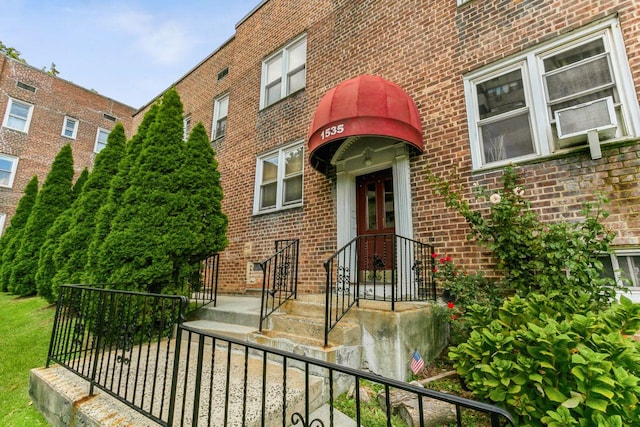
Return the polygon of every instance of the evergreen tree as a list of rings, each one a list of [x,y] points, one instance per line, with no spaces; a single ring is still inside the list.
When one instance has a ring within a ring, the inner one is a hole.
[[[60,151],[54,160],[52,167],[37,197],[31,213],[25,226],[20,245],[15,258],[9,282],[13,292],[22,296],[35,294],[37,289],[35,279],[39,257],[39,252],[46,238],[48,230],[53,224],[58,216],[70,206],[73,198],[72,181],[74,173],[73,166],[73,159],[71,147],[68,143]]]
[[[11,220],[10,225],[6,230],[0,242],[1,246],[0,271],[0,291],[11,291],[8,286],[11,273],[11,267],[22,236],[23,231],[36,200],[38,189],[38,179],[35,175],[29,182],[25,188],[24,193],[17,206],[16,211]]]
[[[122,206],[124,194],[131,182],[131,177],[135,172],[135,165],[144,145],[144,141],[149,128],[155,120],[158,111],[159,105],[154,103],[145,115],[136,133],[126,145],[125,155],[118,164],[117,173],[111,179],[106,202],[100,208],[96,215],[95,228],[87,252],[87,260],[81,279],[86,283],[105,283],[109,277],[113,268],[110,256],[103,251],[104,242],[111,230],[111,224],[113,219]]]
[[[73,191],[73,200],[75,201],[79,196],[82,192],[85,184],[88,180],[89,174],[88,168],[85,167],[78,178],[73,186],[72,193]]]
[[[226,230],[228,221],[226,215],[222,212],[221,203],[223,196],[218,167],[214,152],[211,147],[207,133],[202,123],[198,123],[194,128],[185,146],[185,160],[181,169],[179,181],[181,197],[176,199],[181,205],[175,206],[174,226],[166,237],[167,244],[174,260],[174,281],[180,281],[182,276],[189,273],[191,267],[198,268],[200,261],[212,253],[221,251],[227,246]]]
[[[53,299],[57,298],[57,290],[60,285],[66,283],[80,283],[84,275],[84,269],[87,263],[87,251],[94,234],[98,212],[107,199],[111,181],[118,171],[118,166],[125,152],[126,144],[126,138],[124,128],[119,122],[110,133],[108,138],[106,147],[96,156],[94,167],[87,181],[81,194],[72,206],[72,212],[68,231],[64,234],[60,238],[53,255],[54,264],[58,267],[51,282]]]
[[[57,292],[55,295],[52,287],[52,280],[57,270],[57,266],[54,260],[54,253],[59,243],[60,237],[68,231],[71,222],[72,212],[72,207],[69,207],[66,211],[62,212],[55,220],[53,224],[47,232],[46,237],[39,251],[35,281],[38,295],[52,303],[57,300]]]
[[[102,252],[104,259],[108,256],[112,267],[109,283],[133,283],[133,287],[155,291],[159,291],[173,280],[174,267],[169,245],[173,242],[173,229],[176,225],[179,208],[187,205],[180,190],[180,172],[184,159],[182,104],[176,91],[172,88],[164,95],[155,120],[148,130],[142,150],[134,167],[135,171],[131,176],[131,184],[124,194],[123,204],[112,222],[111,231],[105,240]]]

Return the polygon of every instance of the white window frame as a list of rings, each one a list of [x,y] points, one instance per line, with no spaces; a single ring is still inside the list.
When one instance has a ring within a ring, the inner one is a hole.
[[[615,86],[619,100],[616,108],[624,128],[619,127],[618,132],[612,141],[640,135],[640,110],[635,92],[635,87],[629,67],[621,30],[617,19],[613,18],[581,29],[570,34],[545,43],[525,52],[495,63],[464,76],[464,85],[473,170],[494,167],[538,157],[548,156],[560,150],[555,140],[554,118],[549,113],[544,78],[543,59],[595,39],[602,38],[609,58]],[[528,107],[530,111],[530,123],[534,148],[534,153],[525,156],[509,158],[488,163],[484,163],[479,125],[480,121],[476,86],[494,77],[505,74],[520,66],[522,70],[522,75]]]
[[[33,105],[29,103],[12,98],[9,98],[5,115],[3,123],[3,127],[4,127],[25,133],[28,133],[33,112]],[[11,110],[14,104],[17,104],[28,107],[27,117],[18,116],[11,114]],[[9,124],[9,119],[13,116],[17,117],[19,120],[23,120],[25,124],[23,128],[11,127]]]
[[[306,87],[306,67],[307,63],[306,54],[306,34],[303,34],[289,43],[283,48],[267,57],[262,63],[261,85],[260,108],[262,109],[274,104]],[[281,88],[279,98],[267,104],[267,90],[271,82],[267,82],[267,72],[269,64],[278,59],[282,59],[280,81]],[[305,60],[302,65],[293,70],[289,70],[289,52],[305,43]],[[288,76],[296,73],[302,70],[305,74],[305,84],[300,88],[292,92],[289,87],[289,81]]]
[[[219,133],[218,130],[218,122],[224,119],[226,121],[228,116],[229,98],[229,94],[227,93],[215,99],[214,104],[214,114],[212,127],[212,131],[213,139],[216,139],[222,137],[226,134],[226,124],[225,122],[224,131]],[[222,107],[226,102],[226,107],[222,113]]]
[[[0,187],[7,188],[12,188],[16,173],[19,158],[17,157],[12,156],[4,154],[0,154],[0,158],[4,160],[6,160],[12,162],[11,170],[7,172],[9,172],[9,182],[5,185],[0,183]]]
[[[628,296],[636,302],[640,302],[640,276],[634,277],[623,277],[618,257],[640,256],[640,249],[622,249],[620,250],[616,250],[611,254],[607,254],[610,258],[614,274],[614,279],[619,285],[624,287],[625,291],[619,291],[618,293]],[[622,279],[631,280],[631,283],[625,282]]]
[[[276,150],[272,150],[259,156],[256,161],[256,173],[254,193],[254,205],[253,214],[255,215],[303,206],[304,188],[304,145],[303,141],[297,141]],[[266,160],[277,156],[278,162],[277,179],[273,182],[277,182],[276,195],[276,202],[275,206],[265,208],[261,208],[261,197],[262,193],[261,188],[263,184],[262,180],[263,172],[263,165]],[[300,199],[294,202],[284,203],[284,184],[285,178],[290,178],[296,176],[301,176],[302,182],[302,187],[300,195]],[[285,177],[285,158],[286,154],[299,149],[302,149],[302,158],[303,160],[300,172]]]
[[[71,117],[65,116],[63,123],[62,131],[61,134],[62,136],[67,138],[74,139],[74,141],[77,137],[77,133],[79,125],[79,120]],[[71,136],[64,134],[67,129],[68,123],[71,121],[75,122],[74,123],[73,128]]]
[[[0,235],[1,237],[4,233],[4,227],[6,219],[6,213],[0,213]]]
[[[191,115],[188,115],[184,117],[183,122],[183,140],[186,141],[188,140],[190,132],[191,132]]]
[[[97,129],[94,149],[94,153],[98,153],[103,149],[106,147],[108,137],[111,131],[107,129],[98,127],[100,128]],[[106,137],[104,143],[100,142],[99,139],[101,133],[105,133]]]

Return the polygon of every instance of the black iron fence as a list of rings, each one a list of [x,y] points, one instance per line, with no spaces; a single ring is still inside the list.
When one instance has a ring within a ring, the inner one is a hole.
[[[219,259],[219,253],[214,253],[201,261],[197,276],[188,282],[186,292],[191,300],[191,309],[194,310],[208,304],[213,303],[214,308],[216,306],[218,283]]]
[[[58,363],[90,382],[90,394],[97,387],[157,422],[171,418],[173,401],[169,398],[175,393],[172,387],[176,360],[173,356],[175,345],[180,339],[178,325],[182,320],[189,301],[185,297],[132,292],[65,284],[60,289],[47,363]]]
[[[393,234],[377,234],[375,235],[362,235],[353,239],[333,255],[324,263],[326,276],[325,347],[328,342],[328,334],[353,305],[358,304],[360,300],[388,301],[394,311],[396,302],[436,300],[435,281],[432,273],[434,269],[433,246],[417,241]]]
[[[263,272],[263,281],[260,323],[259,329],[262,331],[263,323],[265,319],[285,302],[289,299],[297,297],[298,267],[299,239],[292,240],[277,240],[275,243],[275,253],[259,264]]]
[[[90,394],[96,386],[163,426],[212,426],[231,425],[254,426],[326,426],[343,425],[341,419],[348,414],[356,425],[367,425],[365,401],[375,399],[380,405],[378,419],[383,418],[388,426],[395,425],[397,392],[401,394],[404,407],[414,407],[412,425],[424,426],[435,411],[444,412],[446,425],[490,425],[494,427],[514,424],[508,412],[498,407],[443,393],[361,371],[275,349],[193,329],[181,323],[186,301],[184,297],[156,295],[74,286],[62,286],[60,294],[47,364],[55,361],[90,382]]]

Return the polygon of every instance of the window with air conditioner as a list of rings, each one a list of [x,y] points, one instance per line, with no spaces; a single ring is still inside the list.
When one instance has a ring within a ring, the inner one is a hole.
[[[477,169],[544,156],[570,147],[587,145],[590,133],[599,142],[640,135],[640,112],[618,22],[614,19],[599,23],[546,43],[526,53],[512,57],[469,74],[464,79],[473,166]]]

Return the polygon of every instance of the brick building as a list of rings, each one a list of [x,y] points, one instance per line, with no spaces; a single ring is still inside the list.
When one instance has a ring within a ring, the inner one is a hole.
[[[581,202],[602,190],[610,199],[608,225],[618,233],[614,243],[618,254],[607,259],[608,267],[628,272],[640,296],[640,145],[640,108],[640,6],[634,0],[450,0],[446,2],[427,0],[264,0],[238,23],[234,35],[175,84],[185,106],[185,128],[201,120],[208,128],[219,162],[225,196],[223,207],[229,218],[229,245],[221,257],[223,291],[242,292],[257,285],[255,263],[273,253],[274,239],[300,238],[300,286],[305,293],[324,290],[324,261],[351,238],[371,230],[390,232],[427,242],[471,268],[491,261],[473,242],[466,241],[467,225],[434,194],[424,175],[427,164],[441,177],[457,169],[470,193],[473,182],[490,186],[498,182],[502,167],[513,162],[526,179],[527,196],[545,220],[577,218]],[[134,126],[141,121],[145,108],[134,116]]]
[[[53,160],[63,146],[70,143],[73,151],[76,178],[86,166],[91,168],[96,154],[105,144],[108,134],[118,121],[122,122],[128,135],[135,109],[16,60],[0,54],[0,112],[2,119],[0,130],[0,231],[7,227],[26,186],[33,176],[37,175],[41,186],[50,169]]]

